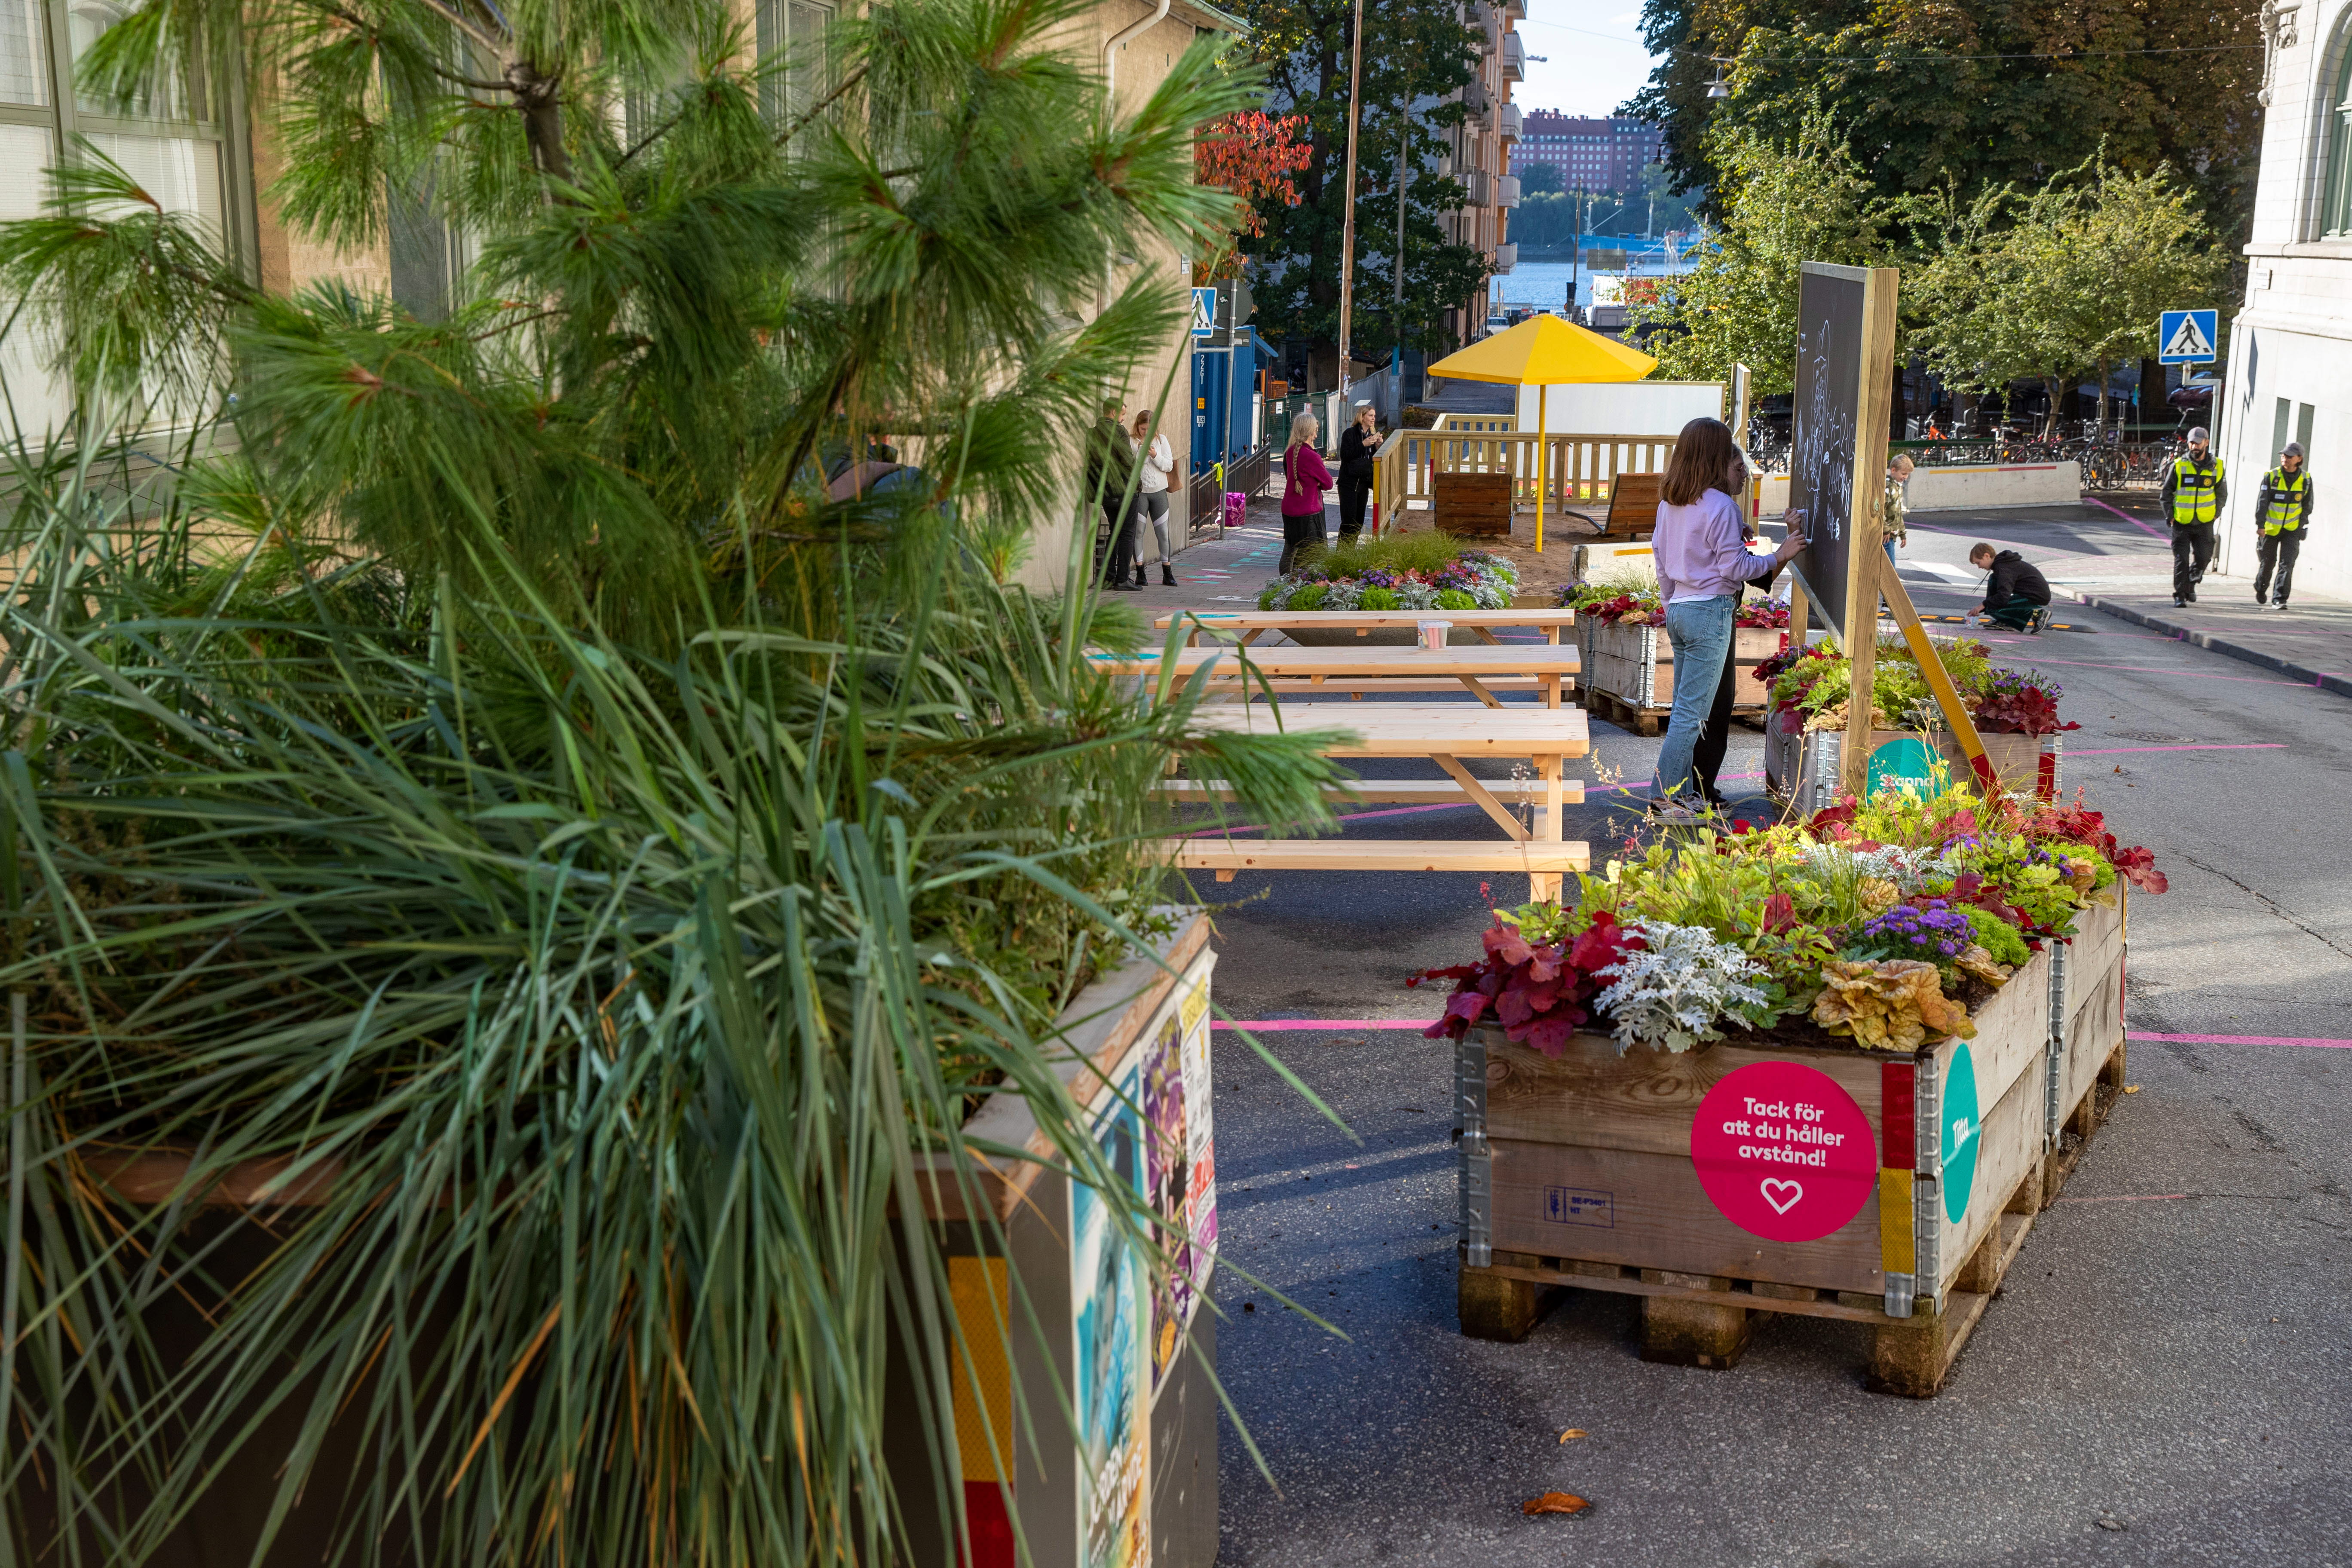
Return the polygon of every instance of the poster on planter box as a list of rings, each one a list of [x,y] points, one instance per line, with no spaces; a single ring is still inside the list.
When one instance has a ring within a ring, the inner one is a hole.
[[[1181,1003],[1157,1022],[1147,1048],[1144,1071],[1146,1121],[1150,1128],[1147,1186],[1173,1266],[1154,1297],[1151,1350],[1152,1389],[1155,1397],[1181,1350],[1206,1286],[1216,1235],[1206,976],[1189,978]]]
[[[1108,1205],[1087,1185],[1072,1184],[1072,1254],[1076,1373],[1075,1390],[1079,1439],[1082,1568],[1149,1568],[1144,1334],[1149,1310],[1146,1260],[1115,1220]],[[1113,1172],[1142,1192],[1145,1174],[1144,1131],[1136,1108],[1142,1103],[1142,1052],[1137,1052],[1104,1091],[1093,1133]]]

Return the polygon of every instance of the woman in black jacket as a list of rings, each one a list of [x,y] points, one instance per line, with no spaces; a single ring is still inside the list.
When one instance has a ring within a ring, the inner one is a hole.
[[[1355,422],[1341,435],[1339,450],[1338,492],[1340,510],[1339,543],[1342,549],[1356,542],[1363,527],[1368,501],[1375,474],[1375,458],[1380,445],[1373,407],[1368,401],[1357,404]]]

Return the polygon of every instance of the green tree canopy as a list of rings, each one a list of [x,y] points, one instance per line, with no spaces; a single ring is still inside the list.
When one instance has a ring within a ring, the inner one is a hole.
[[[1995,186],[1965,205],[1948,196],[1915,210],[1933,235],[1924,260],[1904,280],[1910,346],[1950,385],[1979,393],[1996,392],[2015,380],[2039,380],[2052,388],[2051,418],[2056,418],[2058,387],[2091,371],[2101,385],[2099,418],[2105,421],[2108,370],[2120,363],[2154,353],[2159,311],[2212,303],[2230,264],[2187,188],[2165,168],[2137,176],[2097,162],[2026,192]]]
[[[1559,164],[1547,162],[1535,162],[1524,165],[1517,171],[1521,181],[1523,196],[1528,195],[1559,194],[1563,189],[1562,174]]]
[[[2249,216],[2262,120],[2254,100],[2263,61],[2259,0],[2070,0],[2057,6],[2011,0],[1956,7],[1937,0],[1645,0],[1643,28],[1653,53],[1664,55],[1648,87],[1625,108],[1664,124],[1668,163],[1685,189],[1709,183],[1724,167],[1706,131],[1731,123],[1787,142],[1817,106],[1829,110],[1882,195],[2007,184],[2027,188],[2100,154],[2124,172],[2147,174],[2164,163],[2181,173],[2223,234],[2238,233]],[[1733,58],[1728,99],[1708,100],[1709,56]]]
[[[1656,302],[1635,308],[1633,326],[1650,330],[1645,347],[1661,361],[1659,374],[1671,378],[1727,381],[1736,363],[1749,366],[1758,395],[1793,391],[1800,268],[1806,260],[1861,266],[1887,264],[1893,258],[1892,219],[1906,208],[1876,194],[1867,172],[1838,139],[1825,115],[1806,119],[1794,140],[1783,145],[1747,131],[1721,132],[1714,156],[1725,172],[1717,193],[1726,210],[1723,226]]]
[[[1444,0],[1400,0],[1366,8],[1356,201],[1355,310],[1351,343],[1355,351],[1377,358],[1397,343],[1432,353],[1446,347],[1442,317],[1475,289],[1485,272],[1476,248],[1449,241],[1442,219],[1467,199],[1462,182],[1437,171],[1450,151],[1447,134],[1465,115],[1461,103],[1443,101],[1473,79],[1478,59],[1479,36],[1460,22],[1458,7]],[[1317,156],[1297,181],[1304,198],[1297,206],[1262,201],[1263,233],[1243,246],[1256,263],[1253,284],[1261,328],[1272,338],[1327,348],[1338,342],[1353,5],[1350,0],[1250,0],[1236,8],[1250,25],[1250,47],[1266,79],[1270,111],[1307,115]],[[1403,308],[1401,316],[1392,306],[1401,154],[1405,190]]]

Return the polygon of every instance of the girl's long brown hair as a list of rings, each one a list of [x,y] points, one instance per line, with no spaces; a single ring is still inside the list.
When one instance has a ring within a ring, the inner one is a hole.
[[[1716,488],[1739,453],[1729,427],[1717,419],[1703,417],[1691,420],[1681,429],[1665,468],[1661,491],[1663,500],[1671,505],[1685,506],[1696,503],[1709,488]]]

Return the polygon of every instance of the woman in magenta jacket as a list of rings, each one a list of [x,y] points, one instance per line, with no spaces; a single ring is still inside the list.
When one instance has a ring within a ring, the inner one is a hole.
[[[1284,530],[1284,547],[1279,559],[1278,574],[1288,574],[1303,546],[1328,544],[1323,493],[1334,487],[1333,478],[1316,447],[1318,425],[1312,414],[1299,413],[1292,421],[1288,444],[1282,458],[1286,486],[1281,504]]]

